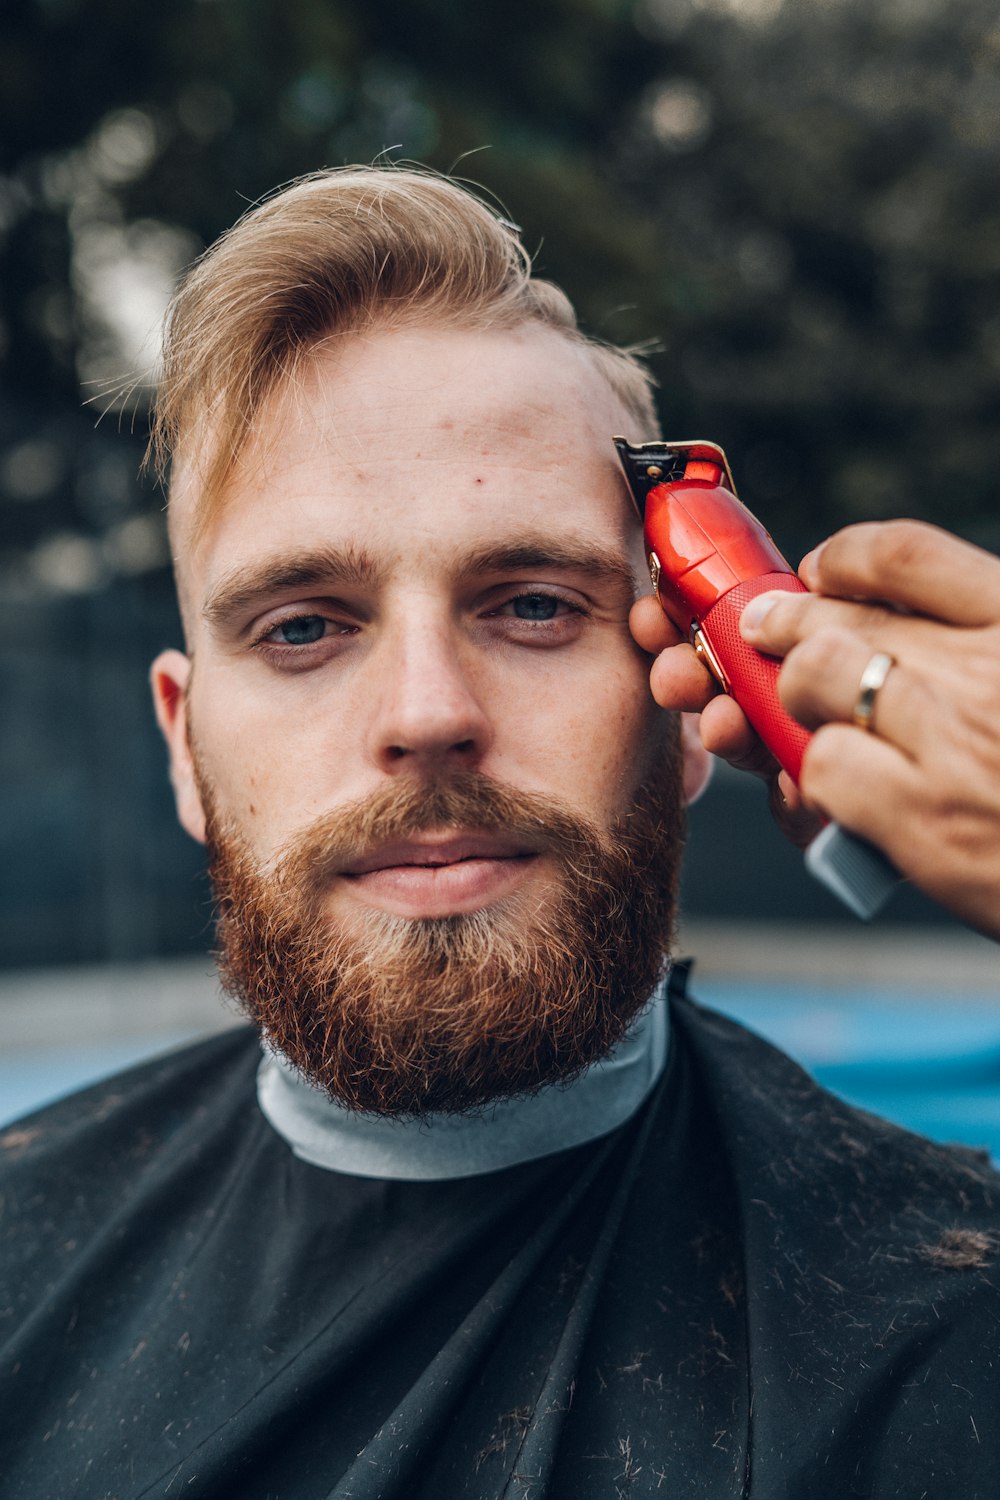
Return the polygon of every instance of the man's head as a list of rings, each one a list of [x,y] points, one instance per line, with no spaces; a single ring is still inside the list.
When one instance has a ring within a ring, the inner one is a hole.
[[[429,173],[392,168],[351,168],[307,176],[251,211],[215,244],[187,278],[170,314],[151,448],[163,471],[172,459],[170,522],[176,552],[196,540],[224,498],[227,480],[271,394],[288,384],[321,346],[334,346],[352,334],[403,328],[453,328],[467,331],[549,329],[579,347],[620,402],[637,437],[658,435],[649,374],[632,354],[586,337],[578,330],[573,306],[557,286],[532,275],[530,260],[513,226],[456,183]]]
[[[171,321],[158,441],[174,455],[169,508],[189,654],[165,653],[154,666],[154,690],[184,827],[209,843],[222,914],[223,972],[270,1036],[308,1075],[351,1104],[390,1113],[465,1107],[575,1073],[614,1043],[649,994],[669,944],[681,827],[682,783],[676,723],[655,707],[625,621],[643,570],[641,536],[616,468],[611,433],[655,434],[647,379],[633,358],[582,338],[563,294],[534,278],[512,229],[455,184],[411,172],[352,170],[309,179],[257,209],[206,255],[181,293]]]

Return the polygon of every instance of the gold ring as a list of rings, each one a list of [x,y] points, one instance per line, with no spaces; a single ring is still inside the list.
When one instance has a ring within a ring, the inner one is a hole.
[[[861,676],[858,692],[853,711],[853,724],[867,733],[874,730],[874,716],[877,695],[883,686],[891,669],[896,663],[896,659],[888,653],[877,652],[869,660]]]

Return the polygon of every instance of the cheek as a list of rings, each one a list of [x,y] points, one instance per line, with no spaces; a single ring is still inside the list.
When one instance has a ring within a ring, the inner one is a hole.
[[[669,716],[655,706],[648,688],[648,672],[643,658],[629,656],[601,664],[601,669],[550,681],[542,692],[521,693],[510,702],[510,716],[497,748],[511,750],[511,758],[533,782],[541,776],[550,791],[605,824],[628,802],[655,762],[657,751],[664,741]],[[500,763],[496,774],[503,776],[505,767]]]
[[[201,675],[190,695],[192,741],[201,774],[218,815],[236,826],[257,856],[266,856],[282,844],[289,830],[301,826],[329,805],[328,787],[320,786],[324,772],[328,780],[343,759],[336,746],[320,735],[311,712],[280,712],[272,701],[264,702],[218,673]]]
[[[598,767],[607,811],[614,814],[630,802],[640,784],[649,776],[664,748],[669,717],[654,704],[647,690],[643,695],[609,696],[603,705],[597,722],[598,734],[595,745],[594,764]]]

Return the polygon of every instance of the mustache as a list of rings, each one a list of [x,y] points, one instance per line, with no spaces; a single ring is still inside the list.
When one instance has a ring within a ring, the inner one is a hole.
[[[455,830],[504,834],[520,840],[534,853],[551,853],[577,869],[582,878],[595,853],[611,858],[621,850],[616,836],[567,809],[552,798],[506,787],[477,772],[453,773],[435,778],[405,779],[323,815],[282,847],[274,873],[280,885],[306,895],[320,895],[350,862],[372,855],[383,845],[431,831]]]
[[[662,776],[642,782],[609,830],[549,796],[513,790],[476,771],[402,776],[369,796],[325,813],[288,840],[279,858],[260,865],[236,827],[219,818],[203,775],[211,872],[219,913],[220,970],[225,987],[278,1050],[311,1082],[352,1109],[406,1119],[437,1111],[460,1113],[572,1078],[616,1044],[657,983],[671,939],[683,825],[676,766],[667,765]],[[558,857],[532,903],[502,903],[459,916],[411,920],[374,912],[354,931],[323,912],[332,883],[347,865],[399,840],[433,832],[497,835]]]

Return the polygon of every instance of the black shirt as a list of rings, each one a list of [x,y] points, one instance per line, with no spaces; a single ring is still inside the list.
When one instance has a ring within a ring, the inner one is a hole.
[[[675,1001],[668,1073],[638,1116],[602,1140],[494,1174],[441,1182],[392,1182],[346,1176],[300,1162],[261,1116],[254,1093],[259,1044],[249,1029],[226,1034],[126,1073],[25,1119],[0,1136],[0,1495],[5,1500],[181,1500],[598,1500],[652,1496],[994,1499],[1000,1488],[998,1372],[1000,1178],[972,1152],[939,1147],[844,1105],[753,1034],[686,1001]]]

